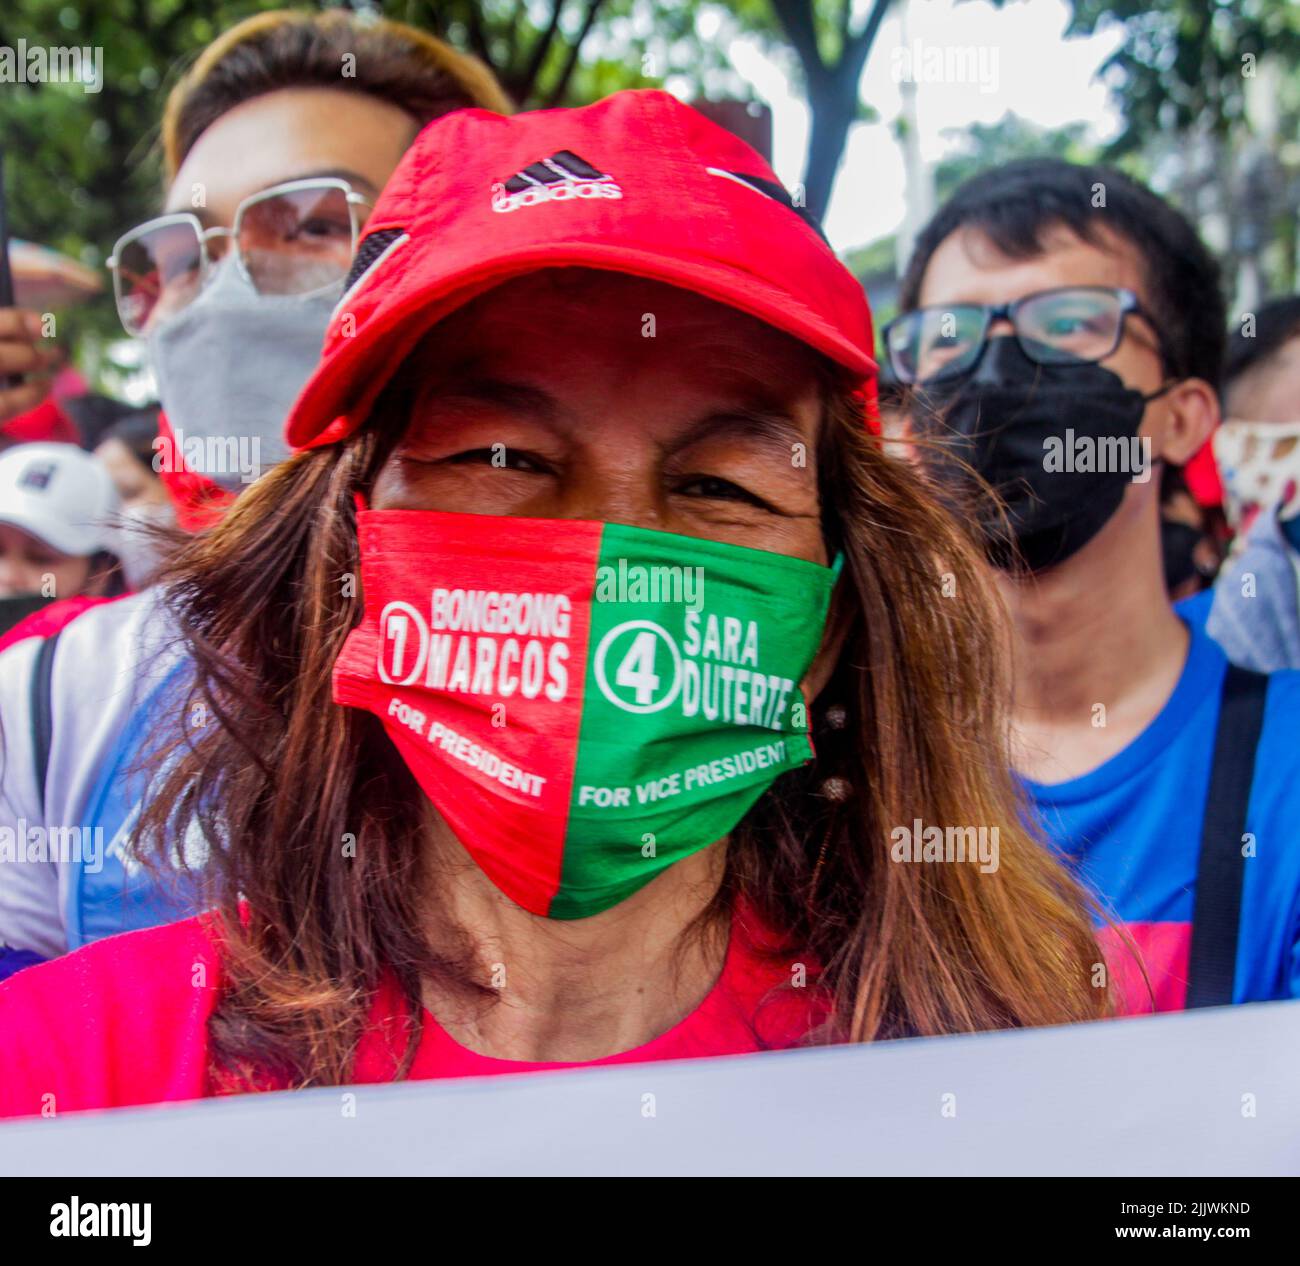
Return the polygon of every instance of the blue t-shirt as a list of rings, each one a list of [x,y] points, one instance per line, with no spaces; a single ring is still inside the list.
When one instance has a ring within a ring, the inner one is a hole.
[[[1214,589],[1210,587],[1175,604],[1176,613],[1194,630],[1204,630],[1210,615],[1215,595]]]
[[[1072,861],[1108,911],[1132,937],[1146,964],[1156,1009],[1171,1010],[1184,1006],[1200,843],[1227,657],[1195,621],[1187,620],[1192,636],[1183,673],[1165,707],[1131,744],[1090,773],[1059,784],[1024,782],[1053,844]],[[1271,674],[1245,829],[1249,837],[1244,876],[1233,999],[1238,1002],[1300,996],[1300,703],[1300,671]],[[1150,1009],[1150,998],[1120,964],[1127,1009]]]

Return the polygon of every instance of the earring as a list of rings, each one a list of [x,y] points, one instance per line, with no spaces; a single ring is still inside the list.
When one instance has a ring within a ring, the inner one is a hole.
[[[828,706],[824,713],[824,720],[827,727],[834,730],[841,730],[846,727],[848,719],[847,709],[841,704],[835,703]]]

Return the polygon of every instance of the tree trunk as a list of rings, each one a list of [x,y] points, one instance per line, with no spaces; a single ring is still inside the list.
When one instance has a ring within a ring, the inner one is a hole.
[[[809,101],[812,118],[809,147],[804,179],[804,194],[806,207],[820,222],[825,216],[849,128],[857,112],[856,93],[845,94],[837,84],[831,81],[819,84],[810,82],[808,88]]]
[[[848,131],[858,114],[858,86],[866,60],[891,0],[875,0],[862,30],[857,35],[850,34],[848,2],[842,14],[842,45],[837,63],[826,65],[817,43],[813,0],[771,0],[774,12],[801,62],[812,120],[809,149],[803,184],[804,206],[820,220],[824,217]]]

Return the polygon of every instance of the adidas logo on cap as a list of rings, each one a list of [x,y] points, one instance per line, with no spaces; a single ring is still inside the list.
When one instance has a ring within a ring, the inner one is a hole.
[[[506,181],[495,183],[492,188],[492,206],[494,211],[504,213],[545,202],[595,198],[620,199],[623,191],[612,177],[599,171],[571,151],[563,150],[546,159],[533,163]]]

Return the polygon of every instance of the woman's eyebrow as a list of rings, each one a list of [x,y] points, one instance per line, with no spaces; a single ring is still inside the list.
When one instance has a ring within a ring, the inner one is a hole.
[[[742,406],[713,412],[694,423],[670,442],[669,449],[678,451],[706,440],[718,438],[745,438],[757,441],[761,446],[780,453],[783,460],[788,460],[795,444],[809,444],[809,438],[789,415],[778,409]]]
[[[454,385],[430,398],[429,404],[448,403],[463,404],[483,404],[530,416],[543,423],[553,424],[560,411],[559,402],[545,390],[522,382],[492,377],[471,377]]]

